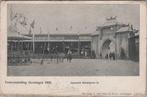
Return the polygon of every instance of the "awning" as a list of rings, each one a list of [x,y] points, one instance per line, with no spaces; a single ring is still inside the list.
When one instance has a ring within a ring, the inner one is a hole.
[[[8,40],[31,40],[33,38],[31,37],[22,35],[17,33],[14,33],[10,34],[9,32],[8,36]]]

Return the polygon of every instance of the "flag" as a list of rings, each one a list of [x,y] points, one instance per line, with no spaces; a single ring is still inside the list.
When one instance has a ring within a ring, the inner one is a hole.
[[[15,16],[13,12],[11,12],[10,15],[10,19],[11,21],[18,17],[18,13],[15,13]]]
[[[11,21],[16,18],[18,14],[16,12],[15,14],[13,10],[11,6],[10,11],[10,19]]]
[[[21,19],[20,23],[24,28],[27,24],[26,19],[27,18],[23,16],[21,17],[22,21]]]
[[[27,25],[26,18],[27,17],[22,17],[23,19],[21,22],[22,25],[25,26]]]
[[[33,29],[34,28],[35,22],[35,21],[34,19],[30,25]]]

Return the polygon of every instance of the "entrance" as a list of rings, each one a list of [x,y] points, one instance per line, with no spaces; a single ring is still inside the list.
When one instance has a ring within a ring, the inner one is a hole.
[[[101,57],[107,59],[109,58],[109,54],[112,53],[116,52],[115,51],[115,46],[114,42],[109,39],[107,39],[103,44],[101,50]]]

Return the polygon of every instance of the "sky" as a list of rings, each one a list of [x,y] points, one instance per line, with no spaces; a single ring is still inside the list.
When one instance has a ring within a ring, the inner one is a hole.
[[[113,16],[117,16],[117,21],[127,24],[131,24],[135,27],[133,28],[139,29],[139,22],[140,16],[139,9],[139,5],[133,4],[128,4],[130,5],[124,4],[111,4],[107,5],[103,4],[84,4],[75,5],[71,4],[51,4],[39,4],[35,5],[31,4],[10,4],[8,7],[8,24],[11,24],[10,19],[10,13],[12,10],[13,14],[17,13],[21,13],[23,16],[27,17],[28,23],[31,23],[34,19],[35,21],[35,25],[34,32],[36,33],[40,33],[40,29],[41,29],[41,33],[78,33],[76,32],[83,33],[93,33],[96,29],[97,26],[101,26],[102,25],[106,22],[106,18],[109,17]],[[24,29],[25,28],[18,27],[22,32],[23,33],[28,33],[28,30]],[[56,29],[56,28],[58,28],[57,32]]]

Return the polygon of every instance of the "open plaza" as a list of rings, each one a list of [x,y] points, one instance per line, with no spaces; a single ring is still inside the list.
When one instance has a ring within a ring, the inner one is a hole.
[[[56,59],[55,59],[51,61],[50,59],[45,59],[43,64],[41,64],[41,60],[35,59],[32,64],[26,64],[24,65],[22,64],[18,66],[8,66],[8,75],[11,76],[134,76],[139,75],[139,63],[137,62],[126,60],[120,60],[112,61],[114,60],[96,59],[72,59],[71,62],[72,63],[68,62],[67,61],[65,58],[64,62],[59,62],[58,64]]]

